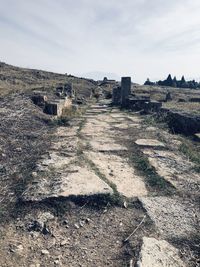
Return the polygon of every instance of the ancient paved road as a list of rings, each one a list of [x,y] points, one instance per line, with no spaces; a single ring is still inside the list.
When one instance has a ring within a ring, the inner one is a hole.
[[[117,193],[123,197],[129,199],[137,198],[157,228],[157,233],[160,237],[160,240],[144,238],[143,245],[138,266],[150,266],[154,267],[158,266],[185,266],[179,257],[177,252],[172,246],[161,239],[171,240],[174,238],[189,238],[197,233],[198,218],[199,214],[194,203],[190,203],[182,195],[191,192],[195,195],[198,191],[200,176],[192,170],[193,164],[177,152],[175,148],[179,145],[179,141],[168,136],[167,142],[155,139],[158,134],[158,129],[150,127],[144,128],[143,122],[140,116],[136,114],[128,114],[102,103],[91,106],[80,120],[73,126],[68,128],[64,127],[59,127],[55,135],[54,142],[50,151],[38,164],[37,169],[34,173],[34,178],[33,182],[25,192],[22,198],[26,201],[40,201],[49,198],[53,198],[77,196],[77,197],[102,195],[111,196]],[[129,137],[126,130],[137,129],[138,133],[137,139],[132,141],[140,148],[141,152],[148,158],[149,162],[155,169],[157,174],[161,176],[175,188],[177,194],[173,196],[159,195],[159,191],[156,195],[152,195],[146,182],[144,176],[140,175],[130,162],[130,157],[129,148],[126,141]],[[160,247],[159,253],[156,252],[158,247]],[[149,260],[147,265],[147,257]]]
[[[93,105],[87,112],[80,123],[79,127],[75,126],[70,128],[60,127],[56,133],[56,138],[48,155],[43,158],[38,164],[35,181],[24,194],[24,200],[36,201],[51,197],[87,196],[98,194],[113,194],[112,183],[116,186],[117,191],[122,195],[126,197],[137,197],[147,195],[147,190],[143,178],[138,176],[132,166],[129,165],[129,159],[126,155],[127,147],[122,143],[118,143],[117,138],[120,134],[122,138],[127,138],[121,134],[121,130],[133,127],[140,127],[141,120],[136,116],[127,116],[118,110],[114,110],[107,106]],[[91,168],[92,162],[103,176],[100,177],[96,174],[94,168]],[[123,157],[118,155],[123,152]],[[80,150],[83,155],[80,158]]]

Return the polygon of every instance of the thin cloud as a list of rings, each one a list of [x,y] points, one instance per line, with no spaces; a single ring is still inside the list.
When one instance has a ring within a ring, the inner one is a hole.
[[[197,63],[200,59],[199,53],[200,25],[200,4],[198,0],[171,0],[167,1],[159,0],[112,0],[108,1],[102,0],[56,0],[17,0],[0,0],[1,9],[0,13],[1,41],[0,45],[1,59],[12,64],[48,69],[54,71],[73,73],[84,73],[93,75],[95,73],[115,73],[117,77],[124,75],[131,75],[136,82],[142,82],[148,77],[157,77],[165,75],[173,70],[176,76],[187,71],[189,76],[197,76]],[[187,66],[181,64],[187,60]]]

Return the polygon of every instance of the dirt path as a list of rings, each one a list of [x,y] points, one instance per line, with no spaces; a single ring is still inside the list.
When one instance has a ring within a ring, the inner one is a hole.
[[[150,127],[143,121],[143,117],[137,114],[123,112],[108,105],[103,101],[90,107],[82,118],[73,121],[71,127],[58,127],[52,138],[50,150],[40,158],[32,175],[32,180],[22,196],[22,202],[18,204],[12,218],[5,224],[0,225],[1,240],[0,245],[0,266],[4,267],[19,266],[41,267],[46,266],[80,266],[84,267],[93,266],[123,266],[160,267],[169,266],[174,267],[187,266],[191,267],[198,266],[198,237],[199,213],[197,200],[199,181],[199,174],[195,172],[193,164],[181,154],[178,148],[180,141],[165,131],[154,127]]]

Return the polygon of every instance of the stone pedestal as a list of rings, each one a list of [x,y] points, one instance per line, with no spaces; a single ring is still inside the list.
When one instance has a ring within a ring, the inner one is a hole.
[[[131,77],[122,77],[121,82],[121,105],[122,107],[126,107],[128,103],[128,99],[131,92]]]

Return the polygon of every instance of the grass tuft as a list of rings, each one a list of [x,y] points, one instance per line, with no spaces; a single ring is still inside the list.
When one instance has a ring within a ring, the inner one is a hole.
[[[138,152],[131,155],[130,158],[131,161],[139,172],[145,177],[146,182],[151,188],[156,190],[165,192],[165,193],[170,195],[174,191],[174,187],[167,181],[164,178],[157,174],[157,173],[154,167],[151,166],[148,159],[139,151]]]

